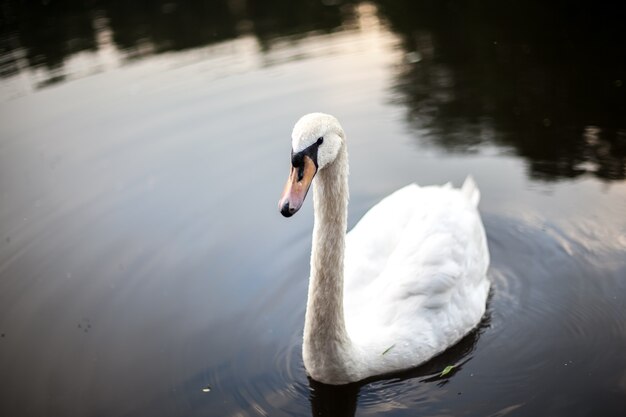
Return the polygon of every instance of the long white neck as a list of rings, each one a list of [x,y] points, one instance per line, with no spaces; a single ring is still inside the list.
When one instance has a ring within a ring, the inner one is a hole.
[[[351,354],[352,347],[345,326],[343,303],[344,248],[347,223],[348,187],[348,158],[345,143],[335,160],[318,172],[313,184],[315,220],[313,234],[311,261],[311,273],[308,292],[308,298],[304,330],[303,357],[306,368],[314,379],[341,382],[348,371],[346,366]]]

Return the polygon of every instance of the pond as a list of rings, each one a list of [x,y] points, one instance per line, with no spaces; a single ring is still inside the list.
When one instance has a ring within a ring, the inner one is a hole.
[[[79,6],[53,1],[35,5],[10,0],[2,4],[0,87],[0,414],[9,416],[505,416],[626,416],[626,36],[624,9],[568,3],[566,7],[538,2],[323,1],[229,1],[86,2]],[[480,209],[490,245],[492,288],[485,317],[478,328],[445,353],[419,367],[387,378],[340,386],[325,385],[306,378],[301,353],[313,218],[310,200],[294,218],[284,219],[276,206],[288,173],[292,124],[303,114],[321,110],[337,116],[347,133],[350,156],[349,228],[380,199],[408,183],[458,185],[471,173],[481,189]],[[451,373],[440,376],[447,365],[456,365]]]

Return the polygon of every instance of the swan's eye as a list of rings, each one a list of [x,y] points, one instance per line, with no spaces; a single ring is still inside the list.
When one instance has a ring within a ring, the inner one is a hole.
[[[317,145],[321,145],[323,142],[323,137],[321,137],[317,139]]]

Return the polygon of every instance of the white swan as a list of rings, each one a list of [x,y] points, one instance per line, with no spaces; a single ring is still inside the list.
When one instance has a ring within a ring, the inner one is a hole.
[[[490,284],[486,276],[489,256],[484,230],[477,208],[480,193],[469,176],[462,188],[408,185],[385,198],[367,213],[346,236],[348,193],[348,156],[343,129],[333,116],[320,113],[304,115],[296,124],[292,134],[292,171],[279,203],[280,212],[288,218],[301,207],[309,187],[313,183],[315,216],[309,287],[304,329],[303,358],[306,370],[313,379],[330,384],[343,384],[419,365],[454,344],[479,324],[484,313]]]

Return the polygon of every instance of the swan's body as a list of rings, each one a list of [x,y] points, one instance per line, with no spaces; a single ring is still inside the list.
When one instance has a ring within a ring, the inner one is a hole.
[[[462,188],[406,186],[387,197],[371,209],[346,236],[348,192],[348,160],[344,132],[334,117],[319,113],[305,115],[296,125],[292,137],[292,174],[279,205],[284,216],[291,216],[299,209],[313,179],[315,219],[308,298],[304,330],[303,359],[308,373],[316,380],[332,384],[342,384],[419,365],[456,343],[479,323],[484,313],[490,284],[486,276],[489,258],[485,234],[477,208],[479,193],[472,179],[468,178]]]

